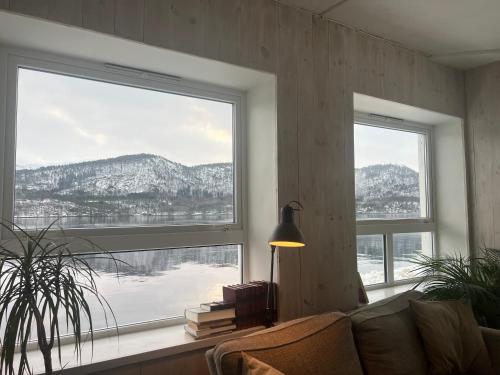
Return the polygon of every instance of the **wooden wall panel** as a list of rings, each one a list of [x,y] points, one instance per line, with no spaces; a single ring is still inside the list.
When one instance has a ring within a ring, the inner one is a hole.
[[[241,59],[239,33],[241,21],[241,0],[207,0],[206,17],[204,35],[205,38],[203,55],[210,58],[229,62],[237,65]]]
[[[141,375],[209,375],[209,370],[205,355],[205,350],[201,350],[161,359],[146,362],[141,364]]]
[[[298,47],[296,42],[298,32],[295,27],[299,13],[289,7],[280,7],[278,14],[279,18],[278,67],[279,74],[277,78],[277,115],[279,123],[286,123],[287,126],[278,126],[278,201],[281,207],[289,201],[299,199],[298,150],[298,116],[297,109],[299,96],[297,83],[298,79],[297,63]],[[280,283],[279,298],[280,320],[288,320],[300,315],[302,306],[301,289],[300,249],[284,249],[278,251],[278,271]],[[280,280],[286,280],[285,285]]]
[[[83,0],[82,13],[82,19],[83,27],[97,31],[112,34],[114,33],[114,28],[115,24],[114,20],[115,16],[115,0]]]
[[[48,7],[48,19],[67,24],[78,26],[82,26],[82,0],[49,0]]]
[[[139,41],[143,41],[144,37],[143,33],[144,29],[144,16],[145,0],[120,0],[115,2],[115,20],[114,31],[117,36]]]
[[[49,0],[11,0],[10,6],[13,11],[33,16],[43,18],[47,18],[48,14]]]
[[[82,27],[136,40],[143,38],[145,43],[275,73],[277,77],[278,199],[280,206],[297,197],[306,205],[299,219],[309,245],[303,250],[282,251],[279,255],[280,309],[282,319],[339,308],[353,307],[356,296],[355,278],[356,274],[354,206],[352,94],[357,92],[457,116],[464,115],[464,82],[462,72],[433,63],[421,54],[340,25],[307,12],[279,4],[272,0],[82,0]],[[491,119],[485,120],[475,131],[474,141],[476,184],[479,211],[492,212],[491,217],[500,216],[500,203],[481,196],[491,196],[496,176],[495,162],[487,160],[487,153],[492,151],[488,137],[496,137]],[[10,0],[9,7],[14,11],[78,25],[78,5],[74,14],[64,0]],[[482,216],[489,233],[494,232],[492,223]]]
[[[500,63],[496,63],[466,72],[467,112],[466,125],[467,133],[469,177],[469,196],[470,218],[472,226],[472,249],[476,250],[482,246],[500,248],[500,196],[498,189],[500,182],[500,109],[498,103],[500,99]]]

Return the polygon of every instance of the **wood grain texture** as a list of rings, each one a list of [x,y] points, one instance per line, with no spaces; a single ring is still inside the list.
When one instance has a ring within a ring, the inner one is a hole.
[[[162,359],[146,362],[141,364],[141,375],[209,375],[209,370],[205,355],[205,350],[186,353]]]
[[[341,308],[353,307],[356,296],[355,280],[356,266],[354,209],[353,132],[353,91],[456,116],[464,116],[464,78],[462,72],[431,62],[422,54],[271,0],[144,0],[144,8],[141,0],[82,0],[82,27],[135,40],[143,40],[147,44],[176,50],[273,73],[277,75],[278,201],[281,206],[293,199],[300,199],[306,207],[300,216],[300,223],[308,242],[304,250],[283,250],[279,252],[280,318],[284,320],[303,315]],[[500,237],[493,227],[500,221],[500,201],[492,198],[499,181],[498,166],[500,155],[493,154],[497,135],[495,118],[484,115],[485,108],[495,107],[494,99],[488,98],[488,93],[496,92],[484,72],[476,72],[479,83],[467,82],[480,93],[481,102],[467,103],[477,123],[468,132],[474,141],[468,143],[474,154],[474,194],[476,201],[474,230],[491,244]],[[18,12],[68,23],[75,23],[79,15],[61,0],[11,0],[11,8]]]
[[[471,249],[476,250],[482,247],[500,248],[500,196],[497,191],[500,181],[500,127],[500,107],[497,103],[500,99],[500,63],[496,63],[466,72],[466,106],[467,110],[466,129],[468,153],[469,181],[469,202],[472,231]]]
[[[49,0],[11,0],[10,6],[13,11],[33,16],[43,18],[48,18]]]
[[[83,0],[82,13],[82,17],[83,27],[97,31],[112,34],[114,33],[115,25],[115,0]]]
[[[48,19],[66,24],[78,26],[82,26],[82,0],[49,0],[48,5]]]
[[[242,11],[241,0],[208,0],[206,10],[206,20],[204,24],[204,48],[203,55],[207,57],[235,64],[241,64],[242,58],[240,52],[240,35],[239,31],[241,26]]]
[[[277,43],[277,22],[278,18],[277,11],[278,7],[276,2],[265,0],[241,0],[241,13],[242,15],[240,23],[240,46],[241,62],[245,65],[251,66],[262,70],[275,71]]]
[[[299,95],[297,81],[298,77],[297,64],[298,47],[296,26],[299,15],[294,9],[287,7],[280,7],[278,14],[279,20],[278,69],[279,73],[277,80],[278,154],[278,201],[280,208],[290,201],[299,199],[298,150],[298,116],[297,109]],[[279,320],[285,321],[302,315],[300,258],[302,249],[280,249],[278,253],[278,274],[280,286],[279,295]]]
[[[115,20],[114,31],[115,35],[125,38],[139,41],[143,41],[144,25],[144,11],[145,5],[144,0],[120,0],[115,2]]]
[[[126,366],[104,371],[96,372],[92,373],[95,375],[141,375],[141,364],[134,364],[136,365],[132,365]]]

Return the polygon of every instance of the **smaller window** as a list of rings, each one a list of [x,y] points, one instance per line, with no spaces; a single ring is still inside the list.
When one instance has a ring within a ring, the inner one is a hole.
[[[365,285],[390,285],[416,278],[414,259],[420,254],[433,255],[434,226],[432,212],[431,154],[431,128],[418,124],[408,124],[402,120],[398,122],[371,115],[357,114],[354,126],[355,182],[357,231],[357,248],[358,270]]]
[[[432,256],[433,242],[432,232],[423,232],[421,233],[397,233],[393,234],[394,278],[395,281],[399,281],[416,277],[415,270],[415,265],[412,260],[422,254],[429,256]]]
[[[358,220],[383,219],[392,219],[390,220],[425,218],[429,216],[427,201],[426,166],[426,151],[427,135],[420,133],[359,124],[355,124],[355,140],[356,216]]]
[[[361,235],[357,237],[357,252],[358,272],[360,273],[362,280],[365,285],[379,284],[386,282],[385,263],[385,240],[383,235]]]

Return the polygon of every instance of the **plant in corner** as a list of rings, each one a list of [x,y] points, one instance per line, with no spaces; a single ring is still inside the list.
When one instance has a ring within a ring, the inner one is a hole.
[[[116,320],[114,314],[105,298],[99,292],[95,281],[97,274],[90,264],[90,259],[103,258],[109,259],[117,265],[113,256],[90,241],[83,239],[69,240],[64,237],[58,240],[49,239],[49,234],[55,222],[47,227],[34,233],[28,232],[15,225],[0,224],[13,238],[0,244],[0,329],[3,333],[0,352],[0,373],[14,374],[17,370],[18,374],[31,373],[28,357],[28,343],[36,337],[38,348],[43,356],[46,374],[52,374],[52,350],[55,344],[58,350],[59,363],[61,364],[61,336],[71,333],[74,337],[74,348],[78,360],[81,356],[82,343],[89,337],[93,347],[93,334],[92,313],[89,302],[91,297],[99,302],[107,323],[110,311],[116,326]],[[94,255],[84,256],[73,254],[71,246],[86,246]]]
[[[424,293],[426,298],[433,300],[464,299],[470,303],[478,321],[483,326],[500,329],[500,250],[486,248],[481,250],[481,256],[475,257],[466,257],[458,255],[441,258],[433,258],[422,255],[413,262],[417,265],[416,271],[418,276],[423,278],[415,287],[422,285]]]

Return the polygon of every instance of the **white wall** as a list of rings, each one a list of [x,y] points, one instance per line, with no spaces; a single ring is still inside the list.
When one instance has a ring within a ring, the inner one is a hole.
[[[436,247],[440,256],[451,255],[457,253],[464,255],[469,255],[469,238],[467,204],[466,196],[467,192],[466,185],[466,167],[463,128],[463,121],[457,119],[438,124],[434,128],[434,161],[436,200],[435,204],[438,227],[436,235]]]
[[[267,85],[261,85],[252,89],[247,92],[247,109],[248,113],[247,132],[247,198],[248,202],[247,213],[247,246],[246,250],[248,267],[246,268],[248,280],[268,280],[270,269],[270,248],[267,241],[278,221],[277,184],[277,146],[276,107],[276,86],[274,82]]]

